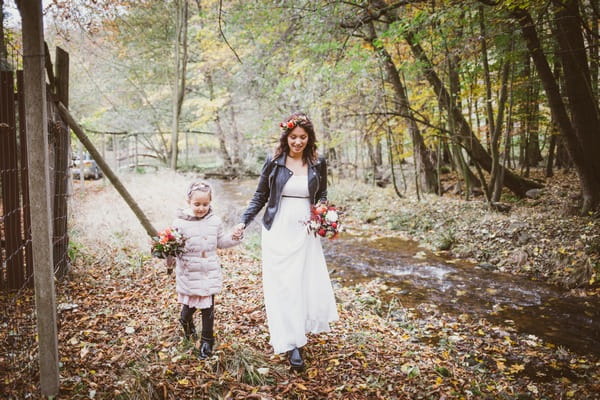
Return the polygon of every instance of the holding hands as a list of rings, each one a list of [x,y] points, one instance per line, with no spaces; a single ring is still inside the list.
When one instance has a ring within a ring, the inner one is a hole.
[[[243,239],[244,234],[245,224],[244,223],[240,223],[234,227],[232,235],[232,239],[235,240],[239,240]]]

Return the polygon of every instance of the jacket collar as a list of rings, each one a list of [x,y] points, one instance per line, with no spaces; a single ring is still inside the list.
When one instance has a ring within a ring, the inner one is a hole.
[[[283,151],[283,153],[273,160],[273,162],[279,166],[285,166],[285,162],[287,157],[287,153]],[[309,159],[308,162],[308,166],[311,167],[318,165],[321,163],[321,159],[318,157],[314,162]]]
[[[193,213],[193,212],[190,208],[178,209],[177,212],[177,217],[184,220],[191,221],[198,221],[203,219],[207,219],[211,217],[212,217],[212,206],[207,213],[202,217],[196,217]]]

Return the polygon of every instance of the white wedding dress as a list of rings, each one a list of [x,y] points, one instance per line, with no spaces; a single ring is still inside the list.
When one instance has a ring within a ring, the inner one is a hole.
[[[282,353],[297,347],[303,347],[307,342],[306,333],[326,332],[330,330],[329,323],[338,319],[338,315],[333,292],[319,236],[308,233],[305,223],[310,218],[310,205],[307,176],[292,175],[284,187],[279,209],[270,230],[262,227],[263,290],[271,344],[275,353]]]

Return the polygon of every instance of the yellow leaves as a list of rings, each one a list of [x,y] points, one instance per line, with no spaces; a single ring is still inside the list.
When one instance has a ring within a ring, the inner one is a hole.
[[[532,393],[535,395],[539,394],[537,386],[533,384],[529,384],[528,386],[527,384],[527,389]]]
[[[525,368],[523,364],[513,364],[509,369],[508,373],[509,372],[511,374],[516,374],[524,370]]]
[[[329,360],[328,368],[327,366],[326,371],[328,371],[332,370],[332,369],[340,364],[340,362],[339,360],[334,358]]]
[[[191,383],[190,382],[187,378],[182,378],[184,379],[180,379],[176,382],[179,384],[183,386],[187,386]]]
[[[496,360],[496,366],[499,371],[504,371],[506,369],[506,365],[505,365],[504,361],[498,360]]]
[[[412,378],[419,375],[420,373],[418,366],[415,366],[411,364],[407,363],[404,363],[400,368],[402,372],[406,374],[408,378]]]

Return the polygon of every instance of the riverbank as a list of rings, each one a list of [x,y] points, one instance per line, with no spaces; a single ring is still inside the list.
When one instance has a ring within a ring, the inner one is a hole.
[[[597,215],[578,216],[577,211],[578,182],[575,175],[558,172],[555,176],[545,180],[545,187],[537,194],[537,198],[516,199],[508,193],[504,193],[502,201],[510,207],[509,212],[490,211],[482,196],[467,201],[448,192],[441,197],[434,195],[422,195],[420,200],[413,193],[401,198],[396,195],[392,186],[384,189],[354,183],[350,185],[342,183],[332,190],[335,202],[346,207],[347,227],[376,235],[400,235],[417,241],[432,250],[458,258],[470,260],[488,270],[527,275],[533,279],[547,281],[572,290],[577,295],[598,295],[600,276],[600,220]],[[446,186],[450,185],[452,178],[448,176]]]

